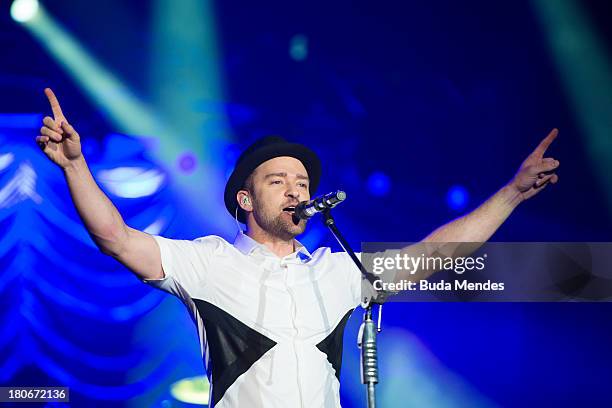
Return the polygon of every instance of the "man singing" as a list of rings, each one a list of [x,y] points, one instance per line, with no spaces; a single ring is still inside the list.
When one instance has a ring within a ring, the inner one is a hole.
[[[79,134],[67,121],[53,92],[45,89],[54,117],[45,117],[37,142],[46,155],[63,170],[74,204],[88,231],[102,252],[115,258],[144,281],[180,297],[190,311],[198,328],[206,370],[212,386],[210,405],[220,408],[239,407],[340,407],[339,382],[344,327],[351,313],[360,303],[362,276],[345,252],[332,253],[329,248],[319,248],[311,253],[294,238],[306,228],[306,221],[294,217],[295,206],[313,196],[321,176],[321,164],[315,153],[303,145],[290,143],[280,138],[270,137],[259,140],[244,151],[238,160],[225,188],[225,205],[230,214],[246,225],[246,232],[240,231],[232,244],[217,236],[206,236],[193,241],[173,240],[140,232],[126,225],[114,205],[97,186],[82,154]],[[486,242],[519,204],[559,179],[554,172],[560,163],[552,158],[544,158],[545,151],[558,134],[555,128],[526,159],[513,179],[474,211],[437,229],[425,238],[423,242]]]

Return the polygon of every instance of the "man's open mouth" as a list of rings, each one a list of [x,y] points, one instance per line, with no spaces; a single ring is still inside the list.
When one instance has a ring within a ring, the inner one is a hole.
[[[283,208],[283,212],[290,214],[292,218],[292,221],[294,225],[298,225],[300,222],[300,218],[296,215],[295,210],[296,207],[294,206],[290,206]]]

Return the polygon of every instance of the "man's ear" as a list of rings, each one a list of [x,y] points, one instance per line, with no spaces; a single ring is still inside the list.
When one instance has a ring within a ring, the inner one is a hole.
[[[240,190],[237,194],[237,198],[238,204],[242,210],[247,211],[252,211],[252,204],[251,199],[249,193],[245,190]]]

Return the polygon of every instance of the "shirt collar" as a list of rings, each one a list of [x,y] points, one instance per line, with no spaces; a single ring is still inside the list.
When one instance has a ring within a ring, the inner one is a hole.
[[[241,252],[246,255],[250,255],[253,251],[259,248],[270,253],[272,252],[264,245],[259,243],[247,235],[241,230],[237,235],[234,242],[234,246]],[[304,245],[299,242],[300,241],[294,239],[295,246],[296,250],[292,255],[293,255],[299,258],[304,262],[310,260],[311,255]]]

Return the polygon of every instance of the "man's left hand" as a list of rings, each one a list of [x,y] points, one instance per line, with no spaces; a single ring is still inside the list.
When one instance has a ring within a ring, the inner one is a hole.
[[[534,151],[527,157],[510,183],[509,186],[517,191],[521,196],[523,200],[532,197],[542,190],[550,183],[554,184],[558,182],[559,178],[554,172],[559,166],[559,161],[551,157],[543,158],[547,149],[558,134],[558,129],[553,129],[540,143]]]

